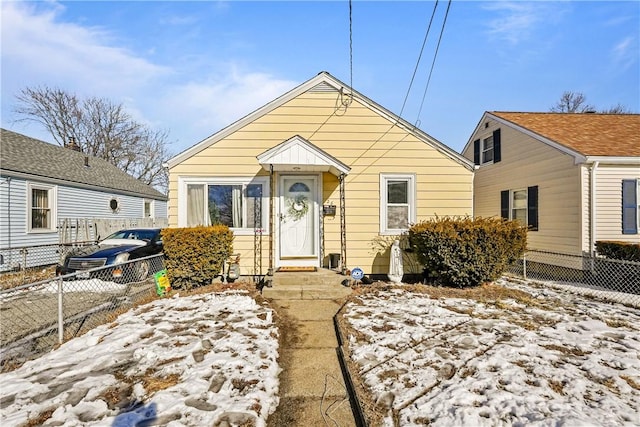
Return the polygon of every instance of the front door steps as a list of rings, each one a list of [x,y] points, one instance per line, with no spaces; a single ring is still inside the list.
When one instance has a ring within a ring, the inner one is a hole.
[[[266,298],[285,300],[306,299],[327,299],[332,300],[344,298],[351,294],[352,290],[349,286],[345,286],[342,284],[346,279],[348,284],[349,277],[332,270],[320,268],[316,271],[310,272],[306,271],[302,272],[277,272],[273,275],[272,287],[264,287],[261,294]]]

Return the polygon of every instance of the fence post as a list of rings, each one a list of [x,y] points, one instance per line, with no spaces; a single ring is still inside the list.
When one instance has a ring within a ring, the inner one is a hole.
[[[58,338],[59,344],[62,344],[64,339],[64,325],[63,302],[63,283],[62,276],[59,276],[58,281]]]
[[[526,252],[523,255],[523,277],[526,281],[527,278],[527,275]]]

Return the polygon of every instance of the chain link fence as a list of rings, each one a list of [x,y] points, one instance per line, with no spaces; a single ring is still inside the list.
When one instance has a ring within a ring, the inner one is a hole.
[[[58,277],[53,276],[37,282],[6,289],[0,291],[0,372],[7,371],[50,350],[60,343],[82,334],[95,327],[114,319],[116,315],[138,303],[150,298],[156,294],[155,274],[165,269],[164,254],[137,259],[115,266],[107,266]]]
[[[28,283],[31,283],[43,279],[42,274],[50,275],[51,271],[55,271],[55,265],[61,262],[68,253],[78,248],[90,245],[96,243],[93,241],[80,241],[71,243],[16,247],[0,248],[0,289],[5,289]]]
[[[610,299],[636,306],[640,306],[640,263],[631,261],[610,259],[599,256],[592,257],[587,254],[582,256],[540,251],[528,251],[523,258],[512,265],[508,272],[532,280],[556,282],[563,285],[570,284],[589,289],[591,294]]]

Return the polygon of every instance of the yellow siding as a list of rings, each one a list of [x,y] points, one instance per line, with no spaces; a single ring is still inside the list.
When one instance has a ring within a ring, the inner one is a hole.
[[[389,259],[378,256],[372,251],[372,243],[379,234],[380,173],[410,173],[416,176],[417,209],[418,221],[438,215],[471,215],[472,208],[473,172],[407,132],[355,100],[348,109],[336,109],[339,94],[308,92],[293,99],[170,169],[169,202],[169,226],[177,226],[178,177],[213,176],[254,176],[267,174],[257,162],[256,156],[296,135],[304,138],[351,168],[345,180],[346,198],[347,268],[359,266],[368,274],[385,274]],[[340,199],[338,178],[325,172],[322,178],[323,204],[336,204],[337,216],[324,218],[324,265],[329,253],[340,253]],[[241,254],[241,268],[244,275],[253,270],[254,237],[237,235],[234,241],[234,249]],[[264,236],[262,258],[264,272],[268,266],[268,238]]]
[[[528,232],[528,248],[532,250],[540,250],[572,254],[582,254],[582,204],[581,183],[582,175],[580,166],[574,164],[574,158],[507,126],[491,121],[489,127],[480,129],[471,140],[486,138],[497,128],[501,128],[501,162],[481,167],[476,171],[474,182],[474,215],[482,217],[500,216],[500,191],[505,190],[524,189],[530,186],[538,186],[539,196],[539,231]],[[462,155],[473,160],[473,146],[469,146]]]

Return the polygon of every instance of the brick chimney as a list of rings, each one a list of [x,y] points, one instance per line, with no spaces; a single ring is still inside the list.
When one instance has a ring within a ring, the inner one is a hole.
[[[78,152],[81,152],[81,147],[76,143],[75,138],[76,137],[70,136],[68,142],[64,145],[65,147]]]

